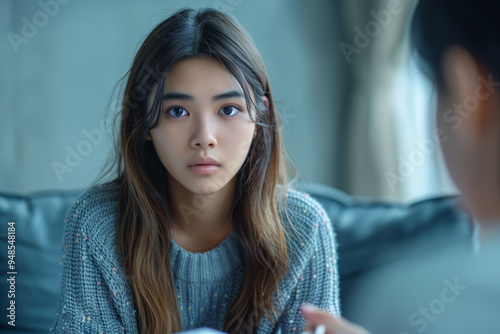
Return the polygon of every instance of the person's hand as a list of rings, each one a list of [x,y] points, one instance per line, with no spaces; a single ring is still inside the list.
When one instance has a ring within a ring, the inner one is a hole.
[[[323,324],[326,328],[325,334],[369,334],[369,332],[363,328],[348,321],[343,318],[337,318],[330,314],[315,307],[311,305],[305,305],[301,307],[303,317],[308,321],[302,332],[307,332],[314,333],[316,326]]]

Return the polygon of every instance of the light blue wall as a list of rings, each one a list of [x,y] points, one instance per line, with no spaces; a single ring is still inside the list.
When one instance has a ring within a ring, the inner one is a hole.
[[[191,0],[147,1],[117,0],[113,1],[51,0],[32,1],[4,0],[0,2],[0,147],[0,191],[11,191],[23,193],[48,189],[80,189],[92,182],[100,169],[110,149],[110,139],[100,127],[115,84],[126,72],[142,40],[156,24],[181,7],[224,6],[246,27],[258,46],[267,67],[278,108],[282,111],[288,149],[303,176],[314,181],[333,184],[335,168],[335,141],[336,116],[342,80],[336,65],[341,62],[330,1],[274,0],[219,0],[201,1]],[[38,25],[37,31],[24,31],[23,45],[12,43],[13,33],[22,38],[26,20]],[[72,159],[69,167],[66,159],[70,150],[89,154],[78,160]],[[54,170],[54,163],[68,166],[71,170],[58,177]],[[52,3],[52,15],[47,15],[42,5]],[[95,133],[94,144],[86,138],[85,131]],[[104,134],[103,140],[99,142],[99,134]]]

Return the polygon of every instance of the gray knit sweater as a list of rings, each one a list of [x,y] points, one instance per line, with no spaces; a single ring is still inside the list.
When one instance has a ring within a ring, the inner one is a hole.
[[[115,241],[115,227],[117,215],[118,185],[106,184],[89,190],[74,202],[67,215],[62,250],[62,278],[61,295],[57,316],[51,332],[60,333],[137,333],[136,311],[134,307],[133,294],[122,268]],[[285,277],[279,284],[280,298],[275,294],[275,304],[280,316],[275,326],[264,317],[258,329],[258,333],[275,333],[279,327],[282,333],[300,333],[305,323],[299,308],[302,303],[311,303],[336,315],[340,315],[335,235],[328,217],[321,206],[307,194],[290,189],[286,195],[288,203],[286,209],[294,228],[287,223],[282,225],[290,231],[287,235],[289,260],[289,268]],[[244,270],[238,250],[238,238],[233,230],[224,241],[212,250],[202,253],[190,253],[172,241],[171,260],[183,330],[206,327],[222,330],[226,313],[241,288]]]

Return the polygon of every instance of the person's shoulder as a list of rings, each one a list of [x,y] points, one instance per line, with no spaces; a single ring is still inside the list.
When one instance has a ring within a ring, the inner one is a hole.
[[[68,212],[66,220],[67,228],[71,230],[75,233],[84,236],[93,240],[100,239],[107,237],[113,238],[118,211],[119,184],[116,182],[110,182],[100,185],[94,186],[83,192],[73,203]]]
[[[314,225],[320,222],[327,223],[329,219],[324,209],[320,203],[305,192],[291,188],[289,188],[283,193],[281,212],[288,215],[295,224],[293,225],[299,225],[308,230],[312,227],[317,227]]]
[[[351,293],[348,312],[355,310],[358,315],[358,320],[375,332],[385,333],[405,330],[432,333],[493,333],[489,324],[493,320],[498,325],[500,321],[494,313],[500,305],[500,288],[498,284],[500,277],[499,252],[475,253],[470,240],[464,240],[439,249],[429,250],[424,254],[415,255],[410,258],[387,264],[364,274],[357,278],[358,289]],[[366,300],[377,300],[377,303],[366,303]],[[480,323],[474,322],[473,319],[482,319]],[[385,321],[389,315],[392,322]]]
[[[331,224],[327,214],[321,204],[307,193],[292,188],[288,188],[283,192],[281,206],[281,215],[283,225],[288,234],[293,247],[299,248],[311,243],[327,234],[333,233]]]
[[[93,186],[81,194],[73,203],[71,209],[74,213],[79,215],[82,219],[90,216],[101,215],[105,216],[109,213],[115,213],[116,208],[117,208],[119,192],[119,185],[115,182],[110,182],[105,184]]]
[[[282,290],[285,294],[291,292],[290,287],[296,287],[300,279],[308,275],[317,268],[326,268],[326,271],[317,270],[318,279],[325,279],[324,287],[327,288],[326,277],[330,277],[333,272],[337,281],[335,265],[336,257],[336,240],[333,228],[328,216],[320,203],[307,193],[291,188],[287,189],[281,189],[278,197],[283,201],[280,204],[280,211],[283,227],[287,241],[288,263],[288,273],[281,283]],[[312,293],[313,291],[308,289],[304,289],[304,293]],[[337,282],[332,284],[336,286]]]

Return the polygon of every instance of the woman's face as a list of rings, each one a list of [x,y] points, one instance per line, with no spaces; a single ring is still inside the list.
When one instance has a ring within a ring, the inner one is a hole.
[[[176,182],[193,194],[206,195],[216,193],[231,182],[235,182],[234,177],[244,162],[255,134],[256,126],[250,117],[242,89],[238,82],[222,64],[212,58],[190,58],[176,63],[167,74],[164,87],[161,116],[158,125],[150,131],[148,139],[152,141],[159,158],[167,171],[169,183]]]

